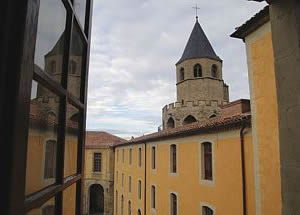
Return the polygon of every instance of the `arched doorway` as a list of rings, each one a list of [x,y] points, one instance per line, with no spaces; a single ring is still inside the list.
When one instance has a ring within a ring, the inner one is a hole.
[[[197,122],[196,118],[191,115],[188,116],[184,119],[183,124],[184,125],[192,123]]]
[[[90,186],[89,195],[89,214],[92,215],[102,215],[104,211],[104,190],[102,186],[98,184],[94,184]]]

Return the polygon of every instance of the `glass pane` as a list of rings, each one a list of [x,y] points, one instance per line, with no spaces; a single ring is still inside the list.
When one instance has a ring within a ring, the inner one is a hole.
[[[69,70],[68,75],[68,89],[72,94],[78,98],[80,97],[80,91],[82,72],[83,57],[84,45],[84,41],[81,37],[80,29],[79,29],[78,25],[74,23],[72,35],[71,49],[70,54]]]
[[[36,208],[32,210],[25,214],[28,215],[55,215],[55,198],[53,198],[49,200],[45,203],[39,208]]]
[[[60,0],[41,0],[40,3],[39,19],[38,24],[37,36],[35,54],[34,62],[35,64],[34,70],[45,72],[51,76],[56,81],[60,82],[61,78],[63,57],[64,47],[64,35],[66,19],[66,11],[64,6]]]
[[[79,128],[79,124],[81,116],[79,110],[72,105],[68,104],[67,103],[67,108],[66,115],[67,119],[66,120],[66,128],[65,147],[65,151],[64,172],[64,177],[70,176],[71,175],[76,174],[77,170],[77,152],[78,142]]]
[[[86,0],[74,0],[74,4],[75,12],[76,14],[79,19],[79,21],[82,27],[84,28],[85,21],[86,7]]]
[[[32,90],[30,106],[30,110],[29,131],[28,140],[26,174],[26,184],[25,195],[35,192],[51,184],[55,183],[56,169],[57,134],[58,120],[60,100],[58,96],[34,80],[32,86]]]
[[[75,208],[76,202],[76,183],[75,183],[63,191],[63,215],[73,215],[77,214],[75,212],[76,206]]]

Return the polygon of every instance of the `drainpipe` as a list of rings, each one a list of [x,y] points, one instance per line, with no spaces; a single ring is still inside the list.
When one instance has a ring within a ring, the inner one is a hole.
[[[144,170],[145,170],[144,173],[144,215],[146,215],[146,190],[147,182],[146,184],[147,180],[147,173],[146,175],[147,167],[146,169],[147,165],[147,148],[146,143],[144,143],[145,149],[145,155]]]
[[[244,143],[244,131],[246,127],[246,125],[243,125],[240,131],[240,135],[241,153],[241,158],[242,176],[242,181],[243,199],[243,215],[247,215],[246,194],[246,185],[245,168],[245,160]]]

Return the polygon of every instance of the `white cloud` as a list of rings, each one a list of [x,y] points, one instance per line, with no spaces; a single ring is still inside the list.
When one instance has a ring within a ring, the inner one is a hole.
[[[192,8],[196,3],[192,1],[170,0],[157,1],[153,0],[122,0],[114,1],[96,0],[94,4],[91,58],[90,67],[88,109],[88,129],[106,130],[124,137],[128,137],[156,131],[161,122],[161,110],[163,106],[175,101],[176,97],[175,74],[175,64],[181,56],[195,21],[194,12]],[[245,50],[243,42],[229,37],[236,27],[243,23],[261,9],[266,4],[235,0],[213,0],[197,3],[200,8],[199,20],[217,53],[224,61],[223,73],[225,82],[230,86],[230,99],[249,98]]]

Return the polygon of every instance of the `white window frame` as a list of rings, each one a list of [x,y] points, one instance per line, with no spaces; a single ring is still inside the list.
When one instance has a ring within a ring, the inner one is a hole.
[[[131,168],[132,165],[133,155],[132,151],[133,153],[133,148],[131,147],[129,147],[128,154],[128,159],[129,165]]]
[[[150,195],[151,199],[150,197],[151,200],[150,205],[152,212],[156,213],[154,212],[156,212],[157,204],[157,200],[156,202],[157,198],[157,191],[156,186],[155,184],[151,184],[150,191]],[[155,206],[153,209],[153,199],[152,190],[152,186],[154,187],[155,194],[154,196]]]
[[[168,158],[169,162],[168,160],[169,166],[169,176],[178,176],[179,170],[179,146],[178,148],[179,144],[177,143],[171,143],[170,145],[169,143],[168,149],[169,147],[168,151],[168,155],[170,156]],[[171,145],[176,145],[176,173],[171,172],[172,167],[171,163],[172,165],[171,160]]]
[[[142,181],[139,177],[138,181],[138,185],[136,186],[138,186],[137,193],[138,197],[137,195],[138,199],[138,200],[142,200]],[[140,183],[141,186],[139,186]]]
[[[205,202],[200,202],[200,215],[204,215],[203,212],[203,207],[209,207],[212,211],[213,209],[213,215],[216,215],[216,208],[213,206]]]
[[[151,164],[150,162],[151,168],[150,169],[155,172],[157,168],[157,145],[150,145],[151,148],[150,149],[151,153],[150,151],[151,157]],[[153,147],[155,150],[155,160],[153,161],[153,152],[152,154],[153,150],[152,152]],[[153,168],[153,162],[155,163],[155,168]]]
[[[204,140],[199,143],[199,183],[203,185],[214,186],[215,186],[216,182],[215,165],[215,145],[214,141],[210,140]],[[211,143],[212,147],[212,180],[210,180],[204,179],[204,170],[205,172],[204,165],[204,154],[203,143],[205,143],[207,142]]]
[[[132,176],[128,176],[128,193],[131,193],[132,191]]]
[[[142,168],[142,163],[143,157],[142,153],[143,155],[142,151],[143,151],[141,146],[139,146],[137,152],[137,164],[138,168]]]
[[[176,205],[177,203],[176,207],[177,206],[176,210],[177,208],[177,213],[175,214],[179,215],[179,200],[178,193],[173,191],[169,192],[169,198],[168,196],[169,200],[169,215],[174,215],[172,214],[171,213],[172,209],[170,208],[172,207],[171,200],[171,194],[175,194],[176,196],[176,202],[177,200]]]

